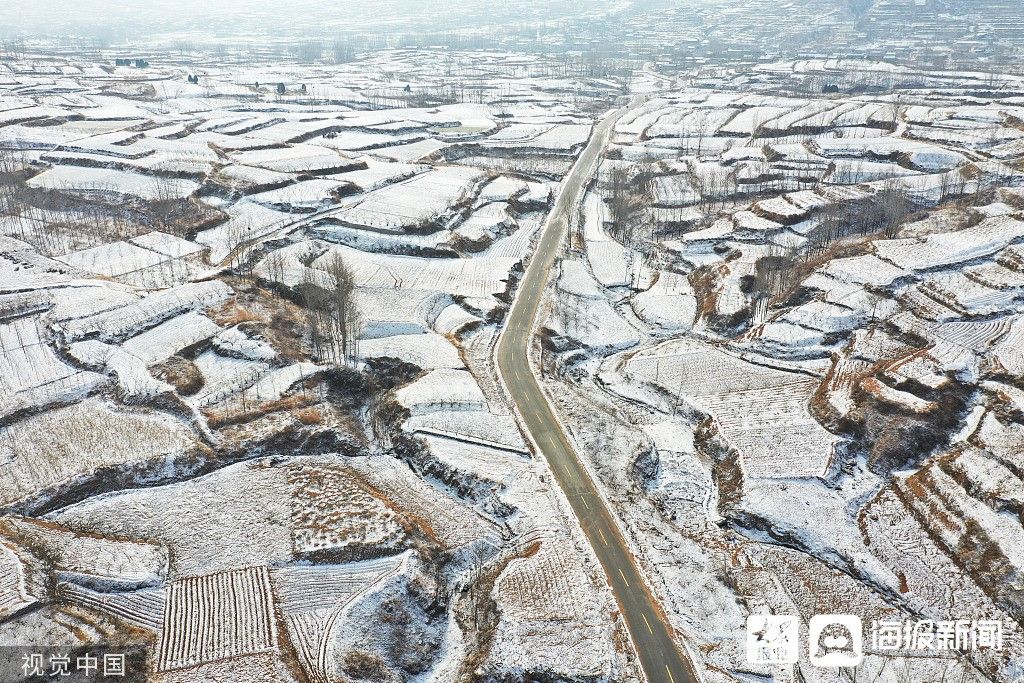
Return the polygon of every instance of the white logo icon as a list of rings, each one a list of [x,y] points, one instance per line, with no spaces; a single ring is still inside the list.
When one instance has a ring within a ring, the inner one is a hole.
[[[799,632],[798,620],[796,616],[762,614],[748,615],[746,626],[747,632],[747,659],[750,664],[792,664],[798,662]]]
[[[816,615],[811,618],[809,625],[809,658],[812,665],[820,667],[851,667],[859,665],[863,658],[862,622],[859,617],[852,615]]]

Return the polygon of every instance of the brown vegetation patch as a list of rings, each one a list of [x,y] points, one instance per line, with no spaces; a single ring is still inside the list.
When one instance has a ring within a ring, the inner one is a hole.
[[[201,389],[205,382],[203,375],[192,361],[181,356],[175,355],[152,368],[152,373],[155,377],[172,385],[178,394],[185,396],[192,396]]]
[[[309,407],[298,409],[293,411],[295,416],[302,424],[307,425],[322,424],[324,421],[324,416],[322,411],[316,407]]]
[[[314,401],[316,397],[309,397],[301,395],[294,395],[253,405],[234,404],[220,409],[207,409],[203,411],[211,428],[218,428],[228,425],[244,423],[272,413],[288,411],[294,412]]]

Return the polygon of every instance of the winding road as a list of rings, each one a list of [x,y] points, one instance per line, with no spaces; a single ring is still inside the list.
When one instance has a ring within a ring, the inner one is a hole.
[[[562,429],[529,361],[529,349],[541,301],[573,214],[607,144],[617,121],[629,107],[613,111],[596,126],[589,142],[566,178],[542,232],[536,251],[519,286],[496,350],[499,371],[525,426],[548,462],[603,567],[629,631],[641,665],[649,683],[697,683],[690,664],[681,651],[667,617],[646,584],[627,543],[620,533],[613,516]]]

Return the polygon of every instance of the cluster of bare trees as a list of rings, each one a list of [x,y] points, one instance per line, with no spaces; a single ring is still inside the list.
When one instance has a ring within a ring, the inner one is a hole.
[[[755,320],[763,320],[773,302],[780,300],[802,281],[803,274],[795,266],[800,262],[795,248],[773,245],[769,253],[758,260],[755,265],[755,273],[744,277],[741,281],[741,288],[750,295],[753,302],[753,316]]]
[[[30,174],[27,165],[19,150],[1,149],[0,154],[0,215],[12,218],[13,235],[31,244],[45,254],[52,255],[135,237],[147,229],[158,229],[181,236],[187,236],[207,214],[202,205],[189,198],[180,197],[172,178],[154,177],[154,194],[151,200],[117,201],[118,188],[110,185],[94,185],[85,192],[82,188],[70,189],[32,187],[27,181]]]
[[[970,175],[981,176],[970,168],[961,168],[961,169],[943,174],[940,179],[939,192],[942,201],[952,201],[963,204],[970,200],[967,190],[969,184],[972,179]],[[974,193],[979,198],[989,190],[994,188],[994,180],[988,188],[980,177],[976,177],[977,186]]]
[[[898,181],[892,180],[871,197],[846,203],[832,203],[822,208],[818,215],[818,225],[802,248],[774,246],[769,253],[757,261],[754,274],[743,277],[741,288],[752,298],[754,319],[763,320],[773,304],[786,298],[815,267],[834,256],[833,252],[843,239],[882,236],[888,239],[895,238],[914,210],[914,205]]]
[[[347,364],[358,358],[358,343],[362,322],[360,313],[353,297],[355,289],[355,277],[351,268],[340,255],[336,254],[328,261],[324,272],[333,285],[325,287],[313,277],[313,269],[305,269],[303,277],[297,289],[302,304],[306,311],[311,343],[315,355],[320,359],[339,364]]]
[[[699,209],[706,214],[725,207],[729,199],[739,194],[739,180],[736,170],[731,170],[725,167],[716,167],[700,172],[692,172],[688,177],[694,189]]]
[[[0,60],[8,61],[21,60],[25,59],[26,54],[26,44],[24,39],[5,39],[0,42]]]
[[[173,179],[157,175],[153,180],[154,186],[154,197],[147,203],[146,211],[149,224],[165,232],[184,237],[188,236],[197,226],[202,219],[204,212],[200,204],[188,197],[181,197]]]
[[[17,151],[0,149],[0,215],[10,218],[7,233],[32,245],[43,254],[53,255],[136,236],[136,224],[130,211],[120,207],[112,207],[98,201],[93,201],[66,192],[31,187],[26,183],[25,165]]]
[[[628,278],[632,284],[639,272],[639,264],[651,260],[654,248],[654,222],[647,212],[653,201],[651,177],[645,173],[633,174],[627,167],[617,166],[610,171],[606,189],[606,203],[608,214],[608,228],[610,236],[628,248],[630,260],[628,266]],[[640,260],[638,264],[637,254]]]
[[[18,215],[27,203],[26,196],[27,187],[25,183],[24,162],[21,154],[15,150],[5,149],[0,149],[0,213],[7,215]]]
[[[606,201],[609,223],[609,235],[627,247],[636,245],[638,238],[643,236],[644,224],[644,209],[651,203],[651,190],[649,177],[631,173],[628,167],[616,166],[611,170],[608,179]]]
[[[804,259],[814,259],[827,252],[834,243],[846,237],[863,237],[877,235],[890,239],[897,237],[900,228],[908,219],[916,208],[897,179],[891,179],[874,195],[864,199],[843,203],[831,203],[821,209],[818,215],[818,226],[810,236],[804,251]]]

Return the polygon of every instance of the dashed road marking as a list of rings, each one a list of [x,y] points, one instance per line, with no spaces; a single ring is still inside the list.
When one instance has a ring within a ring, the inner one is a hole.
[[[670,680],[670,683],[675,683],[672,673],[667,664],[666,663],[665,668]]]
[[[601,528],[598,528],[599,533],[603,544],[607,547],[608,544],[607,540]]]
[[[583,502],[583,503],[587,510],[591,509],[590,508],[585,496],[581,495],[580,497]]]
[[[641,615],[645,624],[647,629],[651,635],[653,635],[653,631],[649,621],[648,620],[646,616],[647,615],[642,612],[641,611]]]
[[[619,568],[618,571],[620,575],[628,588],[630,586],[629,582],[621,568]]]

